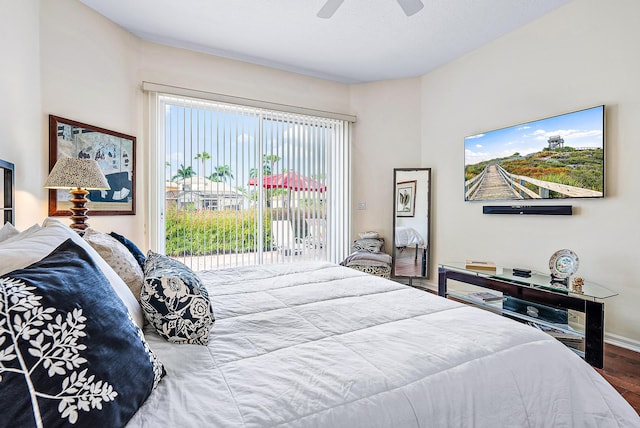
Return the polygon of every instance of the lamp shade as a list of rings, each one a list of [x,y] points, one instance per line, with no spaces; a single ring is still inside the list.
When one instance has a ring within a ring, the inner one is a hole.
[[[110,188],[105,176],[97,162],[90,159],[60,158],[51,171],[43,187],[51,189],[67,189],[82,188],[88,190],[109,190]]]

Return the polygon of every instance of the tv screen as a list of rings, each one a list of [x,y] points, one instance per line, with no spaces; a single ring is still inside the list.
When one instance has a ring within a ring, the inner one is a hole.
[[[604,196],[604,105],[466,137],[465,142],[465,201],[525,200],[577,198],[598,198]]]

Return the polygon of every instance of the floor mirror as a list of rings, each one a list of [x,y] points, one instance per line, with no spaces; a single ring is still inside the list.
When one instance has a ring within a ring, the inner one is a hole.
[[[430,234],[431,168],[395,168],[394,172],[393,239],[394,244],[392,250],[392,276],[396,278],[408,278],[410,283],[413,278],[429,279],[430,241]]]

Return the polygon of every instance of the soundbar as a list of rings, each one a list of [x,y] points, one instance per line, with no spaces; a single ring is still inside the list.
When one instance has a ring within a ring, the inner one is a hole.
[[[572,205],[548,205],[546,206],[483,206],[483,214],[510,214],[533,215],[572,215]]]

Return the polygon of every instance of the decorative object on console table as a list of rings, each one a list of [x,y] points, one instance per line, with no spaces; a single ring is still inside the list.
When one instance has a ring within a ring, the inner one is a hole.
[[[87,159],[60,158],[51,171],[44,185],[45,188],[52,189],[70,189],[69,192],[72,196],[70,200],[72,204],[70,209],[72,213],[71,220],[73,222],[70,227],[77,230],[83,230],[90,226],[86,222],[88,217],[86,214],[88,210],[87,205],[88,200],[86,197],[90,190],[109,190],[110,188],[106,178],[96,161]]]
[[[571,288],[573,292],[578,293],[583,293],[583,291],[584,279],[580,277],[575,277],[572,282],[572,284]]]
[[[515,268],[515,266],[512,270],[513,275],[516,276],[526,278],[531,277],[531,270],[522,268]]]
[[[551,257],[549,261],[549,266],[551,273],[551,283],[554,284],[559,283],[568,288],[569,286],[569,277],[578,271],[579,261],[578,256],[572,251],[567,249],[563,249],[555,252]]]
[[[466,259],[465,268],[469,269],[490,272],[494,272],[495,274],[497,268],[494,262],[490,261],[468,260]]]
[[[62,158],[92,159],[97,162],[109,184],[110,190],[94,190],[90,192],[88,197],[92,202],[92,216],[99,215],[135,215],[135,137],[98,127],[50,115],[49,120],[49,143],[50,171],[54,166],[57,160]],[[55,190],[49,190],[49,216],[70,216],[70,203],[66,192]]]

